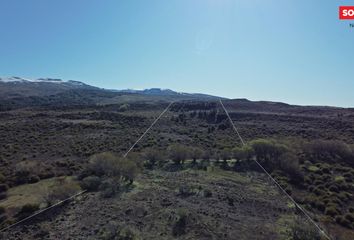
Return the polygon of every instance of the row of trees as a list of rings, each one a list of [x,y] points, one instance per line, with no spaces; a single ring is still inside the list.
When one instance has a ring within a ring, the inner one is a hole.
[[[303,145],[295,151],[293,145],[273,140],[258,139],[252,141],[248,144],[244,146],[231,149],[224,149],[215,152],[211,150],[204,150],[198,147],[194,147],[177,144],[170,145],[165,151],[153,148],[146,149],[143,153],[137,154],[131,153],[128,159],[120,157],[112,153],[105,153],[97,154],[91,157],[89,166],[85,170],[87,176],[95,176],[99,178],[106,178],[115,179],[115,182],[131,184],[133,180],[141,168],[143,163],[149,169],[153,169],[157,167],[162,167],[170,161],[177,166],[184,165],[187,159],[190,159],[191,166],[197,166],[198,163],[213,159],[217,163],[221,163],[221,167],[226,169],[243,170],[261,170],[253,160],[257,160],[262,166],[270,172],[280,170],[287,174],[294,182],[299,182],[303,180],[303,176],[300,167],[300,162],[304,157],[309,158],[313,161],[321,161],[330,159],[332,161],[344,161],[347,163],[353,163],[354,157],[354,151],[347,145],[341,142],[327,141],[314,141]],[[234,159],[234,165],[230,166],[228,160]],[[300,160],[299,156],[302,156]]]
[[[224,166],[228,167],[227,160],[233,159],[237,161],[234,166],[234,170],[245,166],[254,170],[261,169],[254,165],[252,160],[256,160],[264,167],[271,172],[275,170],[281,170],[289,175],[293,179],[300,180],[302,176],[300,169],[300,161],[309,160],[316,162],[320,161],[331,162],[340,162],[354,167],[354,148],[340,141],[318,140],[305,143],[295,142],[282,142],[274,140],[257,139],[244,146],[231,149],[223,149],[218,151],[206,150],[196,147],[192,147],[176,144],[169,146],[166,152],[153,149],[147,149],[143,154],[143,159],[146,161],[149,168],[153,168],[157,166],[162,166],[169,159],[173,161],[176,165],[184,164],[187,159],[191,159],[194,166],[198,160],[209,160],[214,158],[217,162],[221,160]]]

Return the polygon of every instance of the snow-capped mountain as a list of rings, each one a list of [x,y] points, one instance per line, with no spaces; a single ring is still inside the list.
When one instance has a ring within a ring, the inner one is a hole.
[[[48,78],[29,79],[25,78],[17,77],[0,77],[0,82],[5,83],[46,83],[65,84],[70,84],[80,86],[85,86],[83,85],[90,86],[78,81],[71,80],[65,81],[60,79]]]
[[[0,97],[7,97],[31,96],[43,96],[57,94],[68,90],[85,89],[100,89],[95,87],[88,85],[82,82],[73,80],[65,81],[60,79],[48,78],[31,79],[18,77],[0,77]]]
[[[180,96],[200,98],[220,98],[215,96],[205,94],[197,93],[191,93],[177,92],[170,89],[152,88],[149,89],[139,90],[132,89],[116,90],[114,90],[114,91],[126,93],[131,93],[147,95],[158,96]]]
[[[104,89],[88,85],[82,82],[71,80],[65,81],[61,79],[49,78],[43,78],[33,79],[17,77],[0,77],[0,98],[7,98],[37,96],[46,96],[61,93],[70,90],[94,90],[110,94],[114,93],[121,94],[132,94],[150,96],[154,98],[159,97],[162,99],[172,98],[181,99],[213,99],[220,98],[211,95],[196,93],[188,93],[178,92],[168,89],[155,88],[140,90],[135,90],[131,89],[121,90]]]

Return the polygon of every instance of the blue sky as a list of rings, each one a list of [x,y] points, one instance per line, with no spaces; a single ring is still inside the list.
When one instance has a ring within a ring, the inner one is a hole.
[[[0,5],[0,76],[16,76],[32,78],[47,77],[78,80],[101,87],[118,89],[159,87],[188,92],[200,92],[233,98],[247,98],[253,100],[269,100],[308,105],[328,105],[354,107],[354,28],[349,27],[350,21],[339,21],[338,16],[338,5],[354,5],[354,1],[256,0],[162,0],[158,1],[132,0],[127,1],[109,0],[59,0],[1,0]]]

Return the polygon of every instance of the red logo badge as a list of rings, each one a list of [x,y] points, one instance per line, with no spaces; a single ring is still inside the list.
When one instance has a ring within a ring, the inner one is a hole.
[[[340,6],[339,9],[339,19],[345,20],[348,19],[354,19],[354,6]]]

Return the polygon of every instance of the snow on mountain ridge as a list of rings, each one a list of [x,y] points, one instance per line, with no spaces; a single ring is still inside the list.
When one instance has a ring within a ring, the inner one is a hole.
[[[68,83],[74,85],[82,86],[85,85],[85,84],[79,81],[71,80],[65,81],[61,79],[47,78],[30,79],[18,77],[0,77],[0,82],[9,83],[55,83],[59,84]]]

